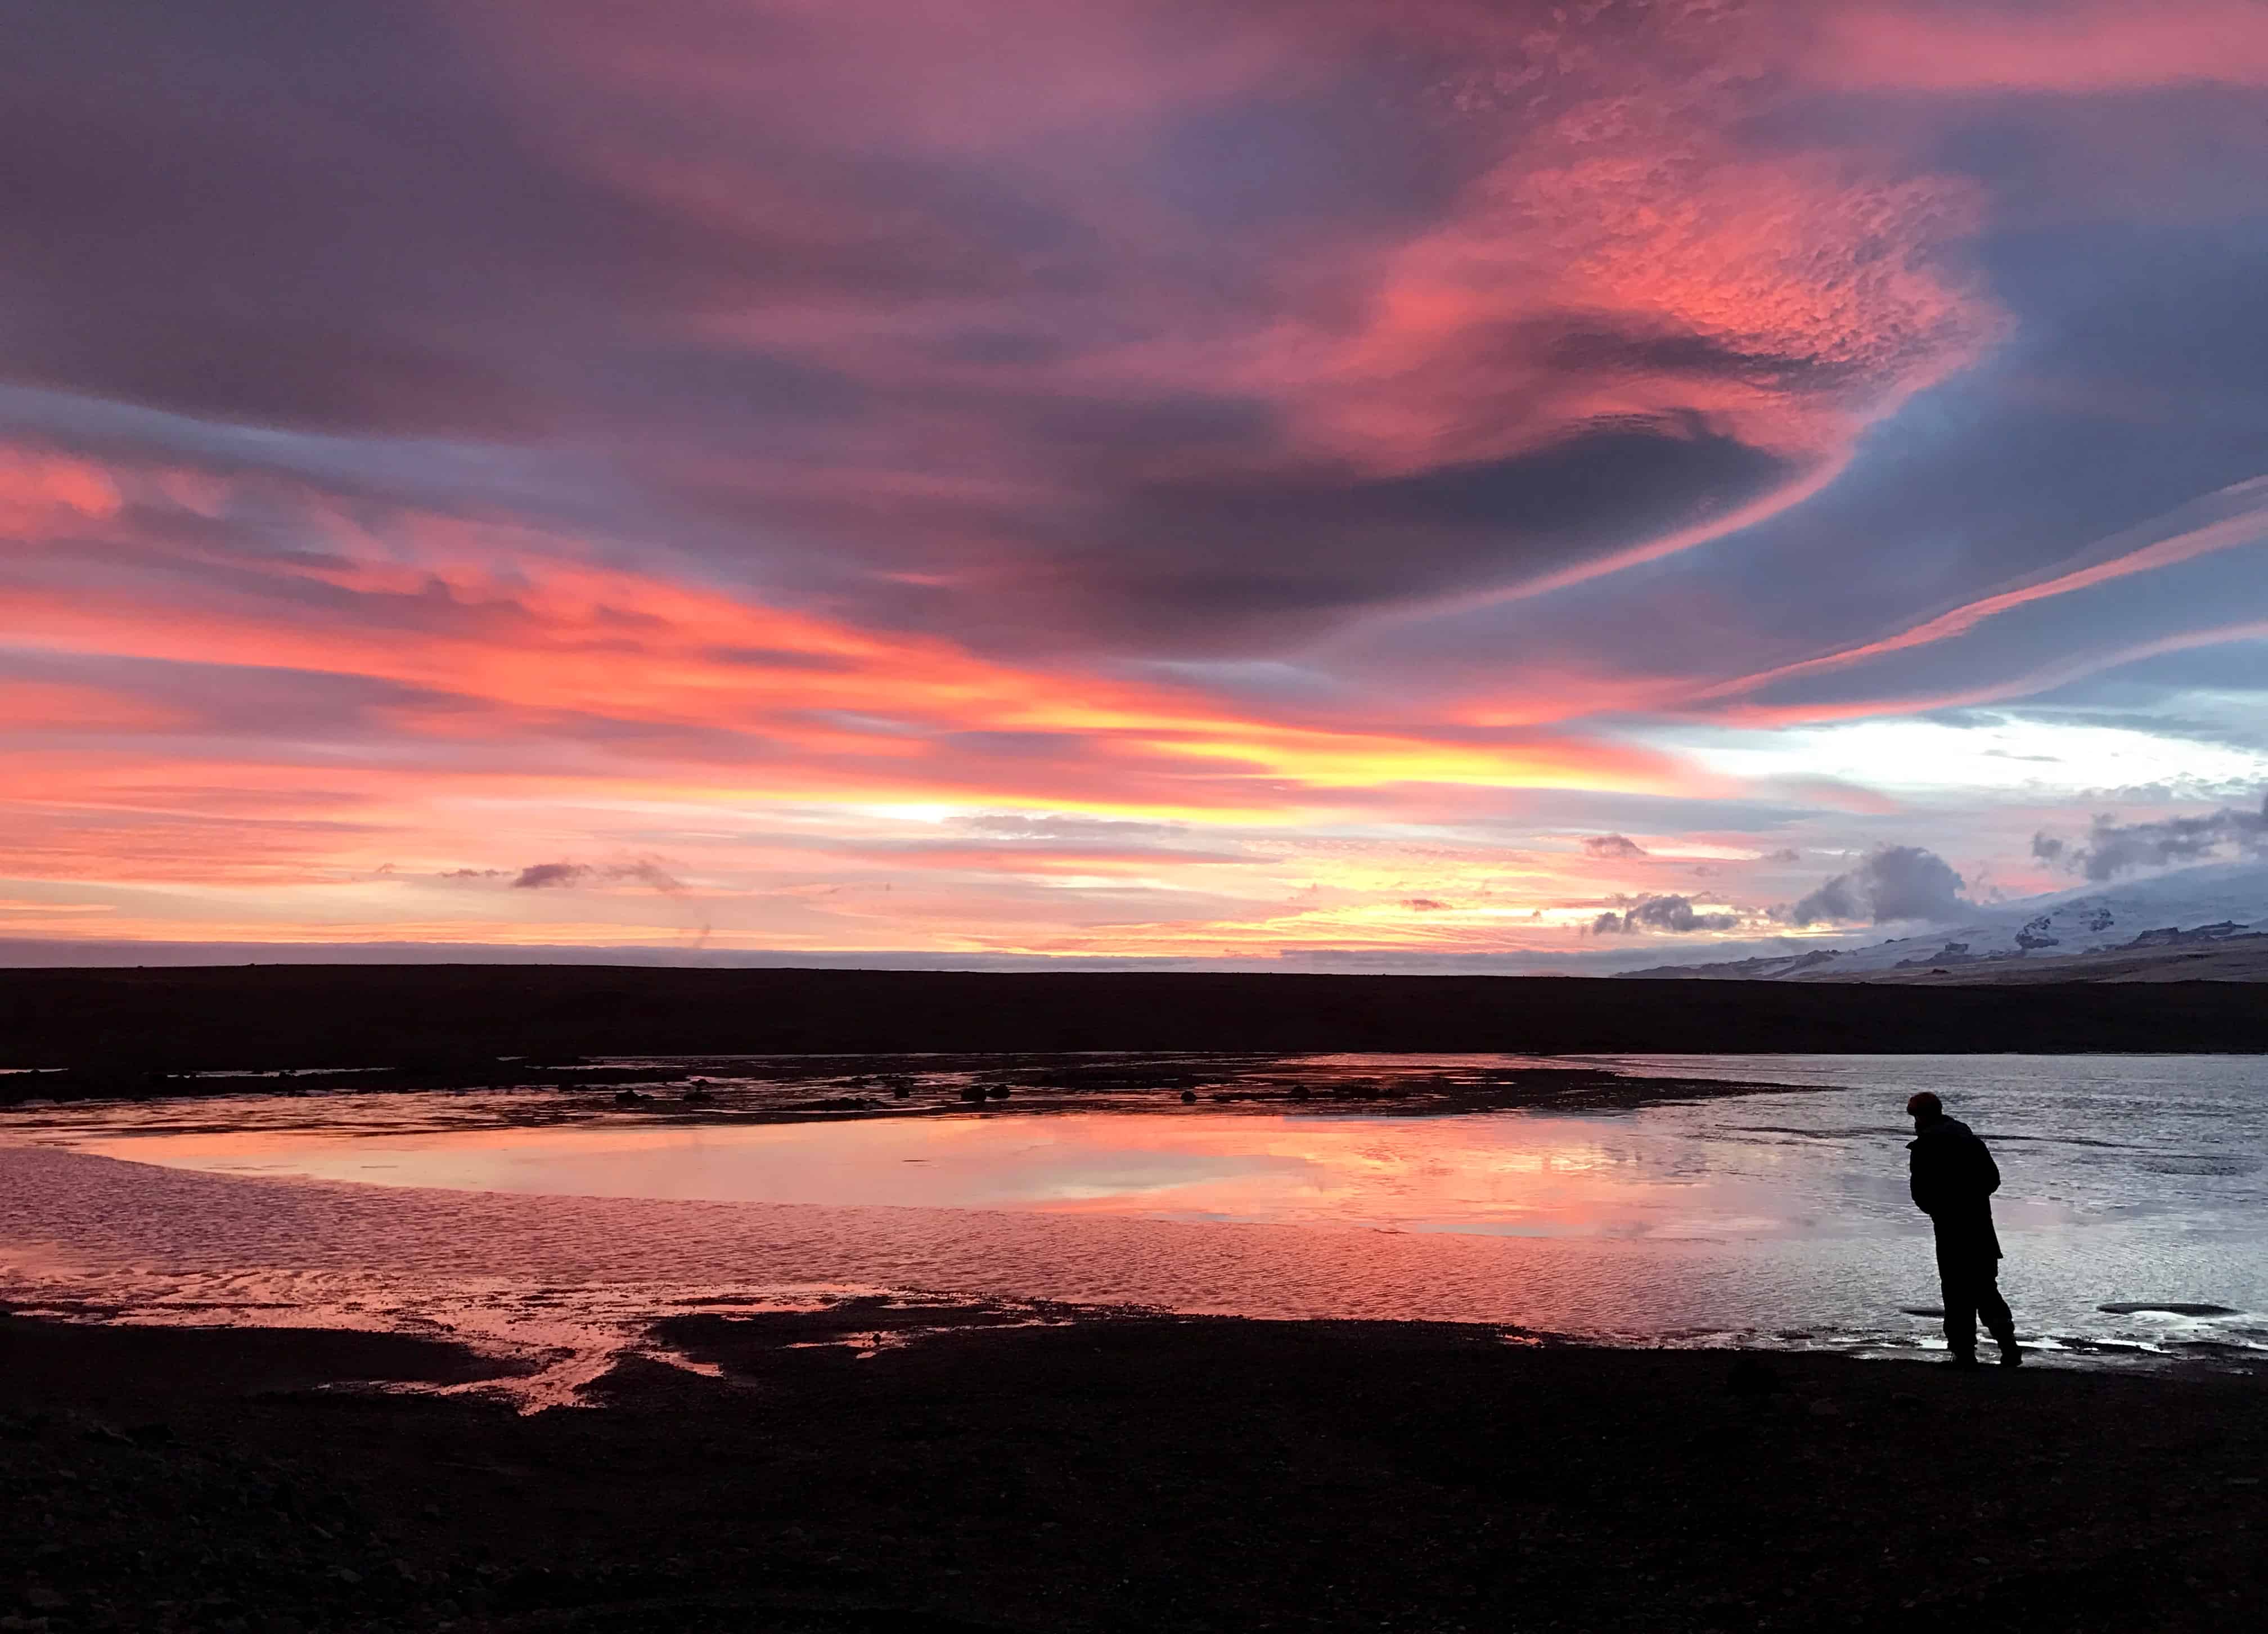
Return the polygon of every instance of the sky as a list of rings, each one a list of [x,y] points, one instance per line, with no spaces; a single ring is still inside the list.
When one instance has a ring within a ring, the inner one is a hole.
[[[2263,851],[2268,703],[2268,0],[655,0],[18,1],[0,70],[0,922],[8,948],[576,949],[692,957],[1170,960],[1351,968],[1592,968],[1904,932],[1993,902]]]

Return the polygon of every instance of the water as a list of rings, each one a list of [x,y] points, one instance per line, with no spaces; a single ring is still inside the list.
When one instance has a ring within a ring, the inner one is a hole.
[[[734,1111],[830,1086],[771,1064],[708,1064],[723,1109],[632,1109],[534,1093],[330,1096],[71,1107],[11,1115],[0,1146],[0,1299],[136,1319],[337,1322],[425,1329],[541,1354],[551,1389],[567,1389],[635,1337],[646,1316],[686,1305],[759,1307],[843,1290],[891,1290],[1263,1315],[1486,1320],[1541,1332],[1630,1343],[1768,1343],[1884,1352],[1936,1344],[1928,1228],[1904,1196],[1904,1099],[1929,1087],[1992,1143],[2007,1180],[1996,1206],[2019,1329],[2052,1358],[2098,1361],[2268,1353],[2268,1062],[2257,1057],[1648,1057],[1604,1062],[1638,1078],[1738,1078],[1765,1086],[1749,1095],[1605,1113],[1501,1112],[1408,1116],[1387,1100],[1354,1108],[1197,1104],[1144,1086],[1195,1081],[1187,1058],[1111,1058],[1116,1089],[1065,1113],[944,1111],[933,1096],[972,1078],[968,1064],[902,1063],[922,1115],[752,1122]],[[1507,1058],[1327,1057],[1208,1065],[1194,1077],[1233,1085],[1388,1085],[1483,1072]],[[2102,1306],[2227,1306],[2225,1315]]]

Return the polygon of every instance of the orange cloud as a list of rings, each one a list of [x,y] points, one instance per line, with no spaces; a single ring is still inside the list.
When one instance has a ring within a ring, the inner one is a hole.
[[[1199,691],[988,659],[939,637],[873,631],[703,585],[600,563],[575,541],[410,515],[372,534],[349,513],[301,494],[298,530],[328,548],[251,561],[151,525],[179,496],[155,475],[126,471],[112,480],[137,509],[114,518],[113,542],[31,538],[0,564],[0,618],[30,636],[18,657],[102,681],[0,676],[0,877],[105,888],[101,935],[628,942],[697,934],[721,911],[720,945],[1021,946],[1082,923],[1090,941],[1117,946],[1125,919],[1240,912],[1280,898],[1305,863],[1265,847],[1250,856],[1209,851],[1206,829],[1322,820],[1394,788],[1693,790],[1713,785],[1667,754],[1520,725],[1329,724],[1229,708]],[[591,888],[544,894],[507,919],[481,887],[443,880],[468,866],[505,877],[535,861],[661,854],[688,888],[665,907],[629,889],[594,925]],[[1192,820],[1190,837],[1152,850],[1094,839],[1021,847],[924,828],[932,810],[1033,810]],[[1336,888],[1404,899],[1415,887],[1383,877]],[[202,492],[198,505],[225,518],[230,497]],[[973,908],[968,880],[1000,900]]]
[[[157,701],[93,686],[0,678],[0,733],[55,734],[95,731],[155,731],[181,726],[191,718]]]
[[[842,799],[920,789],[1063,800],[1063,788],[1019,785],[1012,762],[979,772],[955,764],[952,740],[976,733],[1057,737],[1103,776],[1116,763],[1147,790],[1122,802],[1140,808],[1278,807],[1286,791],[1319,791],[1402,781],[1659,788],[1683,775],[1660,754],[1510,732],[1485,740],[1292,724],[1229,714],[1194,696],[1083,676],[1076,682],[977,657],[935,637],[873,634],[707,590],[568,559],[467,553],[406,567],[357,559],[276,570],[258,588],[267,597],[293,598],[316,585],[335,593],[285,618],[276,601],[205,587],[190,618],[159,584],[131,579],[95,600],[71,584],[77,553],[0,582],[0,612],[52,652],[336,675],[393,684],[401,693],[372,703],[369,713],[421,741],[602,741],[604,722],[634,723],[694,778],[729,787],[728,766],[760,747],[799,757],[792,784],[772,792]],[[720,735],[705,752],[692,737],[672,744],[667,729]],[[1107,791],[1072,805],[1119,805]]]

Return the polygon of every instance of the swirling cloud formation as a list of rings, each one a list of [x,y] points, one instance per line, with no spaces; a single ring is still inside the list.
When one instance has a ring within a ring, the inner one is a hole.
[[[2010,0],[1598,0],[1580,6],[1474,1],[789,1],[98,7],[28,0],[0,68],[0,319],[1,936],[42,941],[363,941],[1238,958],[1301,951],[1533,961],[1585,946],[1593,929],[1726,938],[1792,898],[1786,931],[1935,912],[1983,867],[2018,887],[2058,877],[2024,837],[2097,810],[2122,826],[2199,821],[2268,771],[2253,698],[2268,622],[2264,167],[2268,18],[2246,0],[2038,10]],[[1698,909],[1657,876],[1707,865],[1726,899]],[[1826,886],[1800,876],[1815,850],[1874,857]],[[1875,877],[1908,854],[1946,872]]]

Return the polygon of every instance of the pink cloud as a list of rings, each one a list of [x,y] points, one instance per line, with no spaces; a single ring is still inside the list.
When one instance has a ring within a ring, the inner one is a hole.
[[[993,644],[1285,640],[1336,615],[1557,585],[1690,548],[1794,504],[1834,475],[1864,428],[1978,358],[2006,323],[1947,253],[1978,224],[1977,189],[1874,150],[1757,151],[1746,129],[1771,102],[1780,44],[1773,18],[1701,8],[1590,18],[1434,3],[1395,14],[1354,4],[1197,13],[1152,6],[910,8],[865,1],[830,9],[571,8],[489,19],[526,133],[558,163],[671,217],[765,249],[649,316],[645,341],[673,338],[728,367],[794,370],[846,404],[841,416],[717,451],[630,434],[630,465],[705,511],[806,541],[787,571],[822,578],[824,593]],[[1488,522],[1445,504],[1431,484],[1612,437],[1650,443],[1662,497],[1590,530],[1560,519],[1554,467],[1506,475],[1543,498]],[[1357,542],[1321,550],[1307,514],[1341,490],[1394,546],[1399,573],[1380,573]],[[1255,564],[1228,595],[1212,583],[1211,555],[1233,551]],[[1224,179],[1253,166],[1250,202]]]
[[[1967,92],[2018,90],[2067,93],[2146,89],[2184,84],[2268,85],[2268,16],[2254,0],[2166,0],[2140,8],[2115,0],[2065,0],[2049,6],[2008,4],[2005,0],[1931,0],[1931,4],[1836,5],[1804,8],[1814,43],[1802,60],[1806,73],[1831,84]]]

